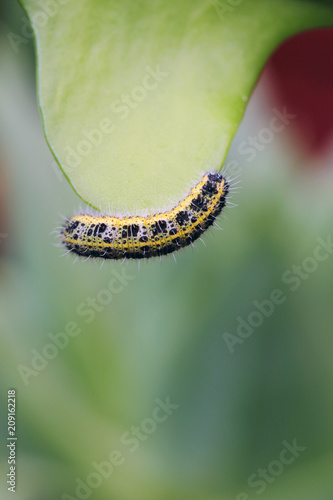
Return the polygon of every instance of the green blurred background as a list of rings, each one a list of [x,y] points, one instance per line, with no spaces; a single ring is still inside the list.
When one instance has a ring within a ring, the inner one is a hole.
[[[5,2],[0,9],[0,234],[0,313],[1,399],[0,498],[12,498],[7,489],[7,389],[17,389],[17,500],[54,500],[66,493],[74,498],[78,477],[83,481],[95,470],[91,463],[105,461],[113,450],[120,450],[125,460],[86,497],[98,500],[246,500],[250,499],[333,500],[333,397],[332,328],[333,254],[293,290],[281,276],[313,255],[319,238],[332,237],[333,190],[332,147],[316,158],[305,155],[287,128],[249,162],[238,151],[239,144],[268,125],[274,107],[264,75],[253,96],[248,111],[227,158],[240,173],[241,188],[232,201],[239,204],[219,220],[224,231],[213,229],[204,237],[206,247],[200,242],[172,257],[146,262],[106,263],[100,271],[100,263],[77,261],[74,266],[72,255],[62,258],[63,250],[54,246],[57,238],[49,233],[61,222],[61,215],[71,215],[81,204],[59,171],[44,140],[35,95],[34,60],[32,42],[23,43],[16,54],[8,38],[8,33],[22,34],[23,13],[14,2]],[[246,321],[256,308],[253,302],[267,300],[274,289],[281,289],[286,300],[231,352],[227,345],[225,333],[236,335],[239,316]],[[24,382],[17,365],[31,366],[33,348],[41,353],[50,340],[48,334],[62,332],[69,322],[75,322],[81,330],[41,371]],[[145,433],[134,453],[121,440],[122,435],[152,416],[158,400],[168,399],[179,407],[151,433]],[[262,494],[247,481],[259,468],[272,470],[286,443],[294,443],[306,448],[293,463],[266,483]],[[120,293],[113,293],[111,302],[102,306],[90,323],[76,309],[90,298],[110,297],[103,292],[114,277]],[[129,277],[120,283],[116,273]]]

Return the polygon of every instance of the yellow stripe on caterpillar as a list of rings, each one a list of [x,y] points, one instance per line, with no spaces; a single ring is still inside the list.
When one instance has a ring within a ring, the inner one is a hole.
[[[140,259],[166,255],[189,245],[211,226],[226,204],[226,197],[229,191],[229,183],[223,175],[217,172],[208,172],[202,178],[191,190],[189,194],[175,207],[169,211],[144,217],[138,216],[122,217],[102,215],[77,215],[67,222],[62,231],[61,235],[63,243],[68,250],[85,257],[97,257],[105,259]]]

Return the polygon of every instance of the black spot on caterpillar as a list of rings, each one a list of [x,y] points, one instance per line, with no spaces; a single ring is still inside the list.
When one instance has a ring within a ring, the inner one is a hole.
[[[68,250],[85,257],[97,257],[105,259],[140,259],[166,255],[189,245],[197,239],[211,226],[226,204],[226,198],[229,192],[229,183],[223,175],[217,172],[209,172],[193,187],[188,195],[175,207],[169,211],[144,217],[138,216],[123,217],[100,215],[77,215],[67,222],[61,232],[62,242]]]

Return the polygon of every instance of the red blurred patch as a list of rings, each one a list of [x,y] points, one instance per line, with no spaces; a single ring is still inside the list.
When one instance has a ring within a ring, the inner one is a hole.
[[[265,73],[272,90],[274,100],[280,107],[287,106],[288,111],[297,115],[297,119],[292,123],[291,127],[302,147],[306,149],[308,154],[317,155],[323,154],[333,140],[333,29],[329,28],[301,33],[284,42],[273,55],[268,63]]]

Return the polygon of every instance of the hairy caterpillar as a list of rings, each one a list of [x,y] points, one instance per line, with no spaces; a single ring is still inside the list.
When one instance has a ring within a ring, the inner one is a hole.
[[[229,192],[229,183],[223,175],[217,172],[208,172],[202,178],[191,190],[189,194],[176,207],[169,211],[144,217],[138,216],[123,217],[100,215],[77,215],[67,222],[63,228],[61,234],[62,242],[68,250],[85,257],[98,257],[106,259],[140,259],[166,255],[189,245],[211,226],[226,204],[226,198]]]

